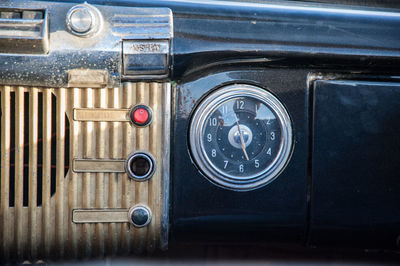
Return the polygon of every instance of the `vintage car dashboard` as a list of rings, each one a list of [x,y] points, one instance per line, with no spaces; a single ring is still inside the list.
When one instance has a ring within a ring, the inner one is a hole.
[[[397,251],[400,247],[400,69],[400,9],[283,1],[234,2],[218,1],[136,1],[132,0],[55,1],[7,0],[0,3],[0,56],[1,138],[0,257],[4,261],[81,258],[150,253],[178,243],[235,244],[280,243],[309,247],[375,249]]]

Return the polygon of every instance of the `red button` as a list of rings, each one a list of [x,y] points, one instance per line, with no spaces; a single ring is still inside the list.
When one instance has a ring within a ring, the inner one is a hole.
[[[149,114],[147,110],[143,108],[139,108],[135,110],[133,114],[133,118],[134,122],[139,123],[137,124],[142,124],[146,123],[149,117]]]

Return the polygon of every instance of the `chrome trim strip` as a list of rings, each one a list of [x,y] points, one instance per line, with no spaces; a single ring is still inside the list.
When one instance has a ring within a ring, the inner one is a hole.
[[[103,108],[74,108],[73,111],[73,119],[76,121],[89,121],[112,122],[128,122],[130,121],[129,117],[129,113],[130,109],[123,109]]]
[[[76,209],[72,211],[72,219],[73,223],[122,223],[129,222],[128,215],[129,209]]]
[[[72,170],[77,173],[90,173],[94,172],[101,173],[125,173],[125,160],[109,159],[83,159],[73,158]]]
[[[164,94],[164,117],[163,121],[164,125],[164,130],[163,134],[164,138],[163,163],[163,175],[162,173],[163,181],[163,191],[164,199],[163,199],[161,228],[160,245],[161,250],[168,250],[169,222],[169,202],[170,180],[170,150],[171,126],[171,93],[172,87],[170,83],[165,85]]]

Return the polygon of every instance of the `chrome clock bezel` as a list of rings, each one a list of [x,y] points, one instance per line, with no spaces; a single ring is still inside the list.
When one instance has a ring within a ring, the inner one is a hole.
[[[196,109],[192,117],[189,134],[190,146],[192,156],[198,167],[208,180],[219,186],[230,190],[239,191],[248,191],[256,189],[266,185],[273,181],[282,171],[286,166],[291,154],[293,141],[293,135],[290,117],[282,103],[270,92],[262,88],[253,85],[243,84],[235,84],[225,86],[208,95],[199,105]],[[237,97],[250,97],[258,100],[271,108],[276,115],[281,129],[281,141],[278,154],[270,165],[256,174],[248,176],[242,177],[226,174],[213,164],[206,154],[203,143],[203,139],[202,135],[207,117],[224,102]]]

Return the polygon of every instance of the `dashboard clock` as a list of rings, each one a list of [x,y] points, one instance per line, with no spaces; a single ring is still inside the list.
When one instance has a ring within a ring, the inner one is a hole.
[[[198,167],[211,182],[224,188],[237,191],[246,191],[256,189],[269,183],[279,175],[289,160],[292,148],[292,130],[290,118],[283,104],[272,94],[266,90],[252,85],[242,84],[236,84],[223,87],[207,96],[196,109],[192,118],[190,129],[190,147],[193,158]]]

